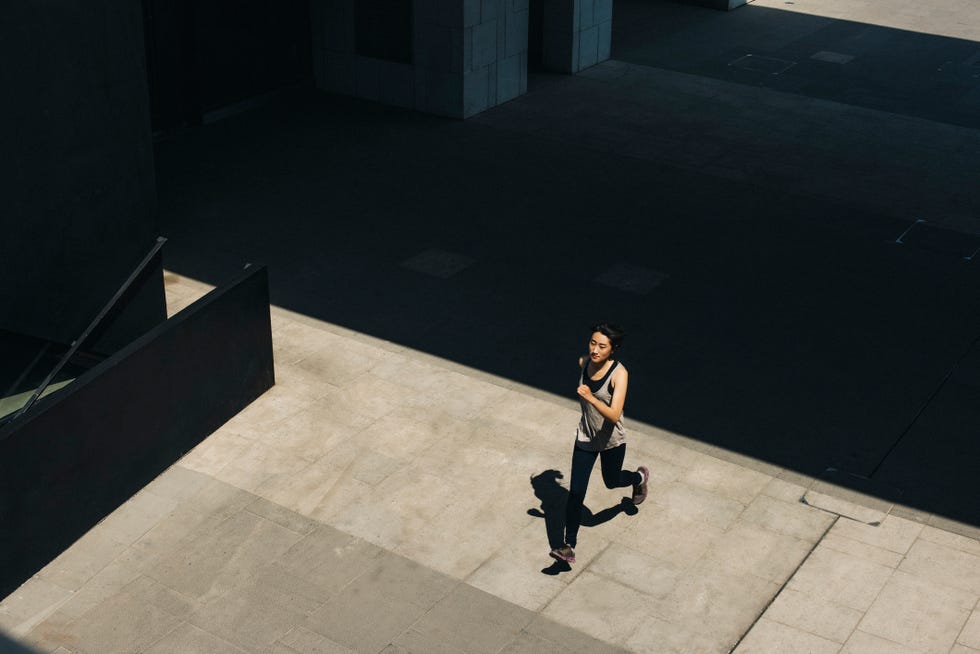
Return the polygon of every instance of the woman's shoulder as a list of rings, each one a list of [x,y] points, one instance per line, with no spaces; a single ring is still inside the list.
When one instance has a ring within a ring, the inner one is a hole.
[[[628,377],[628,372],[626,367],[621,361],[616,361],[615,369],[612,372],[612,379],[615,384],[616,379],[624,379]]]

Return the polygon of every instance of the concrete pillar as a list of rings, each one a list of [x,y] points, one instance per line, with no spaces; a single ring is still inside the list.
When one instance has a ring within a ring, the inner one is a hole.
[[[612,26],[612,0],[544,0],[543,17],[543,48],[542,63],[547,68],[558,72],[575,73],[610,58]]]
[[[325,90],[449,117],[466,118],[525,93],[527,88],[527,50],[528,0],[413,0],[411,22],[412,44],[410,61],[388,61],[359,54],[355,40],[355,0],[313,0],[314,48],[315,76],[319,87]]]

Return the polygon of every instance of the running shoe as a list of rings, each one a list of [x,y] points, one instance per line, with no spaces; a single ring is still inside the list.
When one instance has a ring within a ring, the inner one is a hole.
[[[634,505],[639,505],[647,498],[648,492],[648,484],[650,476],[649,469],[645,466],[640,466],[637,471],[642,476],[642,482],[633,485],[633,489],[632,500]]]
[[[555,559],[569,563],[575,563],[575,553],[571,546],[566,544],[558,548],[554,549],[550,552],[550,556]]]

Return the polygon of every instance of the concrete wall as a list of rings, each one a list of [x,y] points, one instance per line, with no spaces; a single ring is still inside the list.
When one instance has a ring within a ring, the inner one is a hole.
[[[527,84],[528,1],[522,0],[462,0],[462,23],[463,117],[468,117],[525,93]]]
[[[543,42],[542,63],[544,67],[559,72],[574,73],[609,59],[611,46],[613,0],[543,0]]]
[[[124,0],[93,0],[82,3],[66,0],[35,2],[16,0],[0,3],[0,77],[4,126],[0,133],[0,173],[3,209],[0,227],[0,328],[64,343],[76,338],[151,247],[156,237],[154,181],[140,3]],[[161,273],[141,287],[144,296],[133,301],[123,334],[107,334],[107,343],[127,342],[166,317]]]
[[[410,63],[388,61],[357,55],[354,22],[355,0],[313,0],[314,68],[318,86],[324,90],[445,116],[465,118],[525,93],[527,88],[527,36],[528,14],[527,0],[414,0],[412,16],[412,50]]]
[[[0,429],[0,598],[7,594],[228,419],[273,385],[274,377],[267,273],[264,268],[254,267],[224,287],[215,290],[82,375],[63,390],[39,401],[27,414]]]

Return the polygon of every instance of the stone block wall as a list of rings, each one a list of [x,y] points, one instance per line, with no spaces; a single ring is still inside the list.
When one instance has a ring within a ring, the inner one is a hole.
[[[463,49],[463,118],[475,114],[525,93],[527,84],[528,0],[463,0],[464,7],[462,43]]]
[[[546,68],[559,72],[574,73],[609,59],[611,45],[613,0],[544,0],[543,19],[544,26],[542,63]]]
[[[357,55],[355,49],[354,0],[313,0],[312,5],[314,75],[319,88],[333,92],[407,108],[415,108],[414,72],[413,67],[409,64],[366,57]]]
[[[358,55],[355,41],[355,0],[313,0],[314,66],[318,86],[325,90],[444,116],[466,118],[525,93],[527,88],[527,52],[528,0],[414,0],[412,16],[412,50],[410,63],[389,61]]]

